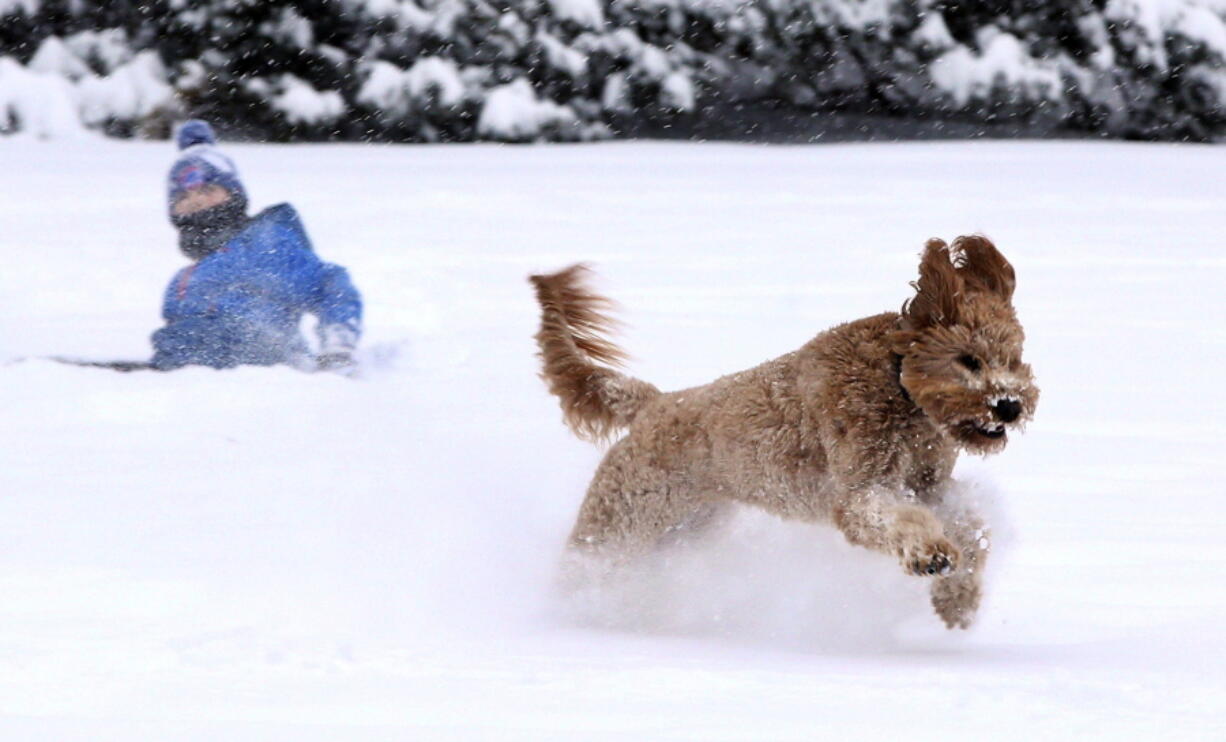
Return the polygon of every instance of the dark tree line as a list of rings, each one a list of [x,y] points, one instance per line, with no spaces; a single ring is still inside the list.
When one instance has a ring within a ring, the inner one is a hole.
[[[1198,32],[1224,19],[1188,0],[1188,19],[1155,29],[1151,18],[1129,16],[1126,5],[1098,0],[929,0],[888,2],[781,0],[376,0],[303,0],[295,3],[248,0],[25,0],[0,4],[0,55],[27,66],[48,39],[70,40],[105,30],[131,53],[156,53],[172,94],[156,111],[109,117],[99,125],[114,135],[163,135],[174,118],[206,116],[234,134],[269,139],[464,141],[476,139],[583,139],[689,127],[747,107],[807,114],[848,113],[927,121],[945,120],[1145,139],[1208,140],[1226,132],[1226,49],[1212,47],[1213,33]],[[514,116],[516,105],[538,104],[533,125],[515,134],[485,109],[499,88],[502,110]],[[111,75],[120,62],[86,50],[81,60],[95,76]],[[996,75],[989,61],[1017,49],[1020,63],[1005,57]],[[964,71],[975,83],[956,83]]]

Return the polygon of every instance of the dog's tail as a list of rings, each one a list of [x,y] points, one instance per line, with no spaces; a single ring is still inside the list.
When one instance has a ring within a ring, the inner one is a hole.
[[[542,311],[541,327],[536,337],[543,363],[542,377],[552,393],[559,398],[566,423],[578,437],[592,441],[607,439],[620,429],[629,425],[643,406],[661,394],[653,385],[620,373],[609,366],[619,366],[626,358],[625,353],[605,336],[617,326],[608,313],[613,306],[611,301],[592,292],[584,283],[590,271],[586,265],[578,264],[554,274],[531,276]]]

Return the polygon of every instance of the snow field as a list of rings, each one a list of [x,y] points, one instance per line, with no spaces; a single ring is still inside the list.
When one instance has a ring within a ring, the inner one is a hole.
[[[227,146],[257,207],[288,199],[299,208],[323,258],[347,265],[367,302],[367,375],[355,380],[269,368],[124,375],[33,360],[2,365],[0,463],[0,735],[7,739],[574,739],[805,740],[837,735],[858,739],[1222,739],[1226,592],[1222,491],[1224,316],[1219,148],[1020,142],[819,147],[648,144],[542,147]],[[973,632],[949,634],[930,613],[923,587],[889,560],[845,545],[832,531],[745,513],[719,541],[672,553],[620,590],[564,606],[550,598],[556,559],[599,451],[570,437],[538,378],[531,339],[537,316],[525,275],[585,259],[595,263],[602,287],[622,304],[633,373],[666,389],[697,384],[791,350],[828,325],[901,305],[924,238],[986,231],[1018,268],[1017,305],[1042,394],[1035,423],[999,457],[961,462],[963,488],[993,511],[997,541],[987,602]],[[99,141],[50,143],[0,139],[1,356],[145,357],[164,282],[180,263],[164,213],[163,177],[173,155],[168,145]]]

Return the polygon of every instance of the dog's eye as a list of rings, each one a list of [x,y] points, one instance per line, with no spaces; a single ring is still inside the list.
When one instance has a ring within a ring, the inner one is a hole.
[[[971,371],[976,372],[980,370],[981,366],[980,361],[972,355],[964,354],[957,358],[959,363]]]

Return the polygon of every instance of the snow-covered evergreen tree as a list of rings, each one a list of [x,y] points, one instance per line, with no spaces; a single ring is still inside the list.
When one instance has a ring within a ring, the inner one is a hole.
[[[684,131],[737,108],[875,114],[916,121],[1006,122],[1040,132],[1061,129],[1121,137],[1206,140],[1226,134],[1226,0],[1053,0],[1040,4],[1008,0],[309,0],[282,3],[256,0],[0,0],[0,130],[66,136],[87,127],[122,136],[164,136],[175,117],[205,115],[230,133],[269,139],[373,139],[402,141],[583,140],[648,129]]]

